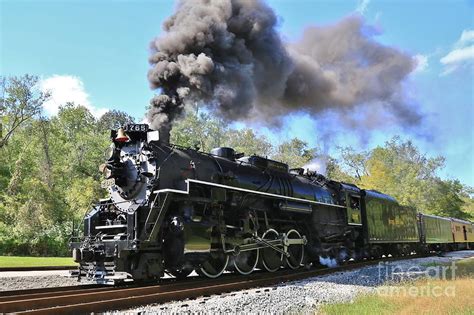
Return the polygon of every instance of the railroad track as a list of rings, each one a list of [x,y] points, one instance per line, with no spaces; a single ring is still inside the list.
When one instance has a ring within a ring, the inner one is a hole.
[[[0,313],[35,314],[79,314],[112,310],[121,310],[142,305],[167,302],[171,301],[223,293],[275,284],[359,268],[376,264],[381,261],[387,261],[411,259],[420,256],[409,256],[400,258],[388,258],[381,260],[374,260],[347,264],[339,267],[307,270],[282,270],[274,273],[258,272],[246,276],[227,274],[217,279],[206,279],[194,277],[179,281],[172,279],[166,279],[159,284],[137,285],[132,285],[120,287],[88,286],[27,290],[0,292]]]
[[[78,266],[37,266],[35,267],[0,267],[0,272],[22,271],[40,271],[59,270],[73,270],[78,268]]]

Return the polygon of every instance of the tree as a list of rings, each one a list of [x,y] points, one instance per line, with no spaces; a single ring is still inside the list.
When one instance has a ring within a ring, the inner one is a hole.
[[[471,218],[470,214],[464,211],[463,207],[466,203],[463,197],[463,185],[457,180],[443,180],[436,178],[433,182],[433,184],[430,188],[431,197],[428,201],[428,207],[427,211],[436,215],[452,217],[463,219],[469,219]]]
[[[462,211],[467,214],[469,215],[471,221],[474,221],[474,187],[464,186],[461,193],[461,197],[464,203],[462,207]]]
[[[338,160],[334,158],[330,157],[327,158],[326,171],[326,175],[329,179],[342,182],[354,184],[357,182],[357,179],[350,175],[342,169],[342,168]]]
[[[70,103],[60,108],[58,115],[50,119],[42,117],[34,119],[18,128],[14,137],[10,139],[10,144],[2,149],[1,159],[6,162],[0,170],[0,185],[4,188],[0,190],[0,253],[33,254],[51,255],[67,253],[67,240],[73,220],[79,220],[90,205],[106,194],[100,187],[100,175],[96,167],[103,161],[103,152],[109,143],[106,135],[97,131],[97,122],[87,108]]]
[[[171,132],[171,142],[179,145],[198,149],[204,152],[208,152],[215,147],[222,146],[227,129],[223,121],[213,117],[205,113],[199,113],[192,111],[190,111],[185,114],[183,118],[175,123]]]
[[[436,174],[443,166],[445,158],[439,157],[431,158],[420,152],[418,148],[410,141],[403,141],[398,137],[394,137],[382,147],[378,147],[361,155],[350,150],[351,154],[342,156],[350,159],[343,162],[347,165],[354,166],[352,169],[358,178],[357,184],[361,187],[367,189],[374,189],[390,195],[397,199],[401,204],[408,205],[416,208],[421,212],[464,218],[470,216],[462,210],[465,203],[463,196],[463,187],[458,181],[442,180]]]
[[[348,171],[346,172],[353,175],[357,181],[360,181],[362,176],[367,176],[368,174],[366,167],[367,162],[369,157],[369,153],[364,151],[360,152],[356,152],[353,148],[349,147],[339,147],[340,154],[343,167]]]
[[[103,115],[102,115],[97,123],[98,129],[103,132],[107,132],[112,129],[116,130],[117,129],[127,124],[131,123],[135,123],[135,119],[133,117],[122,111],[116,110],[109,110]]]
[[[444,157],[428,157],[424,154],[410,141],[403,141],[398,137],[394,137],[383,146],[377,147],[370,151],[356,152],[353,148],[347,147],[341,148],[341,167],[337,164],[332,166],[329,170],[332,178],[353,183],[364,189],[374,189],[395,197],[402,204],[412,206],[422,212],[467,219],[471,216],[469,211],[472,200],[470,190],[465,188],[458,180],[442,180],[436,174],[444,165]]]
[[[297,138],[294,138],[289,141],[283,142],[276,148],[276,152],[272,158],[276,160],[286,162],[291,168],[298,167],[302,167],[316,157],[316,148],[309,148],[307,143]]]
[[[273,149],[272,145],[266,137],[255,134],[253,130],[248,128],[240,130],[229,130],[225,136],[224,145],[228,147],[232,147],[237,153],[243,153],[246,155],[257,155],[265,157],[272,154]]]
[[[40,113],[44,102],[51,96],[47,93],[44,93],[38,90],[37,85],[38,81],[38,77],[27,74],[21,77],[0,77],[0,115],[1,119],[0,130],[0,148],[6,145],[16,130],[23,124]]]
[[[109,144],[107,136],[103,133],[97,133],[97,121],[87,108],[70,103],[60,108],[57,116],[52,119],[51,126],[53,137],[56,142],[56,147],[61,149],[57,151],[57,159],[63,161],[59,166],[65,173],[71,172],[73,174],[83,176],[91,176],[98,179],[99,174],[96,167],[103,162],[103,153]]]
[[[273,147],[266,137],[255,134],[253,130],[248,128],[240,130],[232,129],[228,128],[226,124],[222,119],[216,118],[206,113],[199,113],[196,111],[188,111],[183,118],[175,123],[171,132],[171,142],[179,145],[198,149],[204,152],[209,152],[214,148],[224,146],[233,148],[238,152],[244,153],[248,155],[255,154],[262,156],[269,156],[272,152]]]

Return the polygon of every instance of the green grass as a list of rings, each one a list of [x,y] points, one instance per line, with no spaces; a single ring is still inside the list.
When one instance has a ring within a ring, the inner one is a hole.
[[[474,258],[467,258],[469,259],[464,259],[460,261],[457,261],[456,265],[458,268],[456,275],[456,277],[469,277],[474,279]]]
[[[474,287],[474,257],[456,262],[456,274],[454,280],[449,277],[449,272],[446,280],[421,279],[413,282],[404,283],[394,287],[400,293],[388,294],[370,294],[361,296],[351,303],[342,303],[325,305],[317,313],[329,314],[411,314],[474,314],[474,300],[472,297],[472,291]],[[448,297],[444,296],[434,296],[431,294],[423,293],[425,289],[430,289],[432,293],[433,287],[442,292],[454,292],[454,294]],[[421,294],[411,296],[402,292],[409,292],[410,289],[414,289]],[[439,264],[429,264],[429,267],[447,266]]]
[[[50,266],[73,266],[77,265],[71,257],[32,257],[10,256],[0,256],[0,268],[5,267],[27,267]]]
[[[330,304],[326,305],[321,309],[321,313],[326,314],[338,314],[358,315],[381,314],[392,314],[397,310],[397,306],[384,299],[379,298],[379,296],[375,295],[365,295],[360,297],[352,303],[346,303]]]

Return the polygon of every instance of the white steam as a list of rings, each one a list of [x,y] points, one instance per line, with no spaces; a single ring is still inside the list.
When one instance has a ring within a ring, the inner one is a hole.
[[[329,157],[327,155],[323,155],[313,159],[302,167],[302,168],[306,171],[316,172],[325,176],[327,175],[327,171],[328,161]]]
[[[321,265],[324,265],[330,268],[337,267],[338,265],[336,259],[328,257],[325,257],[319,256],[319,261]]]

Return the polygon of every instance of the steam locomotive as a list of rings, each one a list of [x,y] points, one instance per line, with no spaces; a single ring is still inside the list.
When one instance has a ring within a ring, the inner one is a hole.
[[[373,190],[364,190],[353,185],[330,180],[320,174],[299,168],[289,169],[287,164],[254,155],[244,156],[227,147],[217,148],[208,153],[174,145],[160,139],[158,131],[150,130],[147,124],[132,124],[111,132],[111,145],[106,151],[106,162],[99,167],[104,176],[103,187],[109,191],[109,198],[102,200],[90,210],[84,218],[82,236],[73,236],[71,246],[74,260],[79,263],[78,276],[95,279],[99,283],[114,283],[122,281],[159,279],[166,273],[179,278],[186,277],[193,271],[210,278],[217,278],[226,270],[246,275],[258,269],[274,272],[282,268],[294,269],[330,260],[340,263],[350,259],[364,259],[392,255],[408,255],[414,252],[466,248],[474,243],[473,224],[466,221],[456,221],[462,230],[461,234],[450,233],[454,220],[419,214],[412,208],[400,206],[394,198]],[[450,222],[447,233],[446,219]]]

